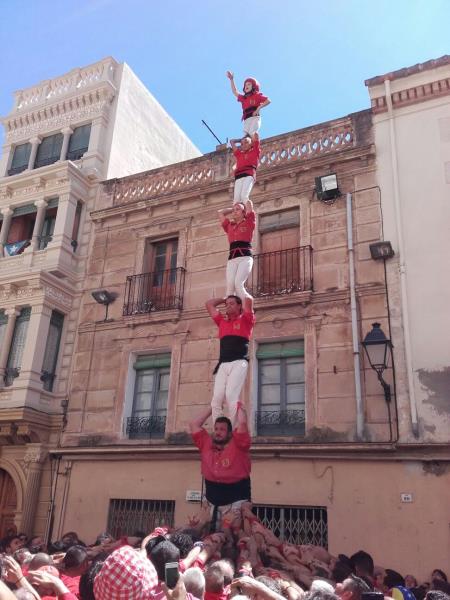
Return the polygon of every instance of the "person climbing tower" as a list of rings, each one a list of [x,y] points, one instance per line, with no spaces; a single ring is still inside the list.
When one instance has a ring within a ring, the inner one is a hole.
[[[232,93],[236,96],[237,101],[241,103],[243,111],[242,119],[243,123],[244,134],[251,136],[259,131],[261,124],[260,110],[270,104],[271,100],[260,92],[260,85],[256,79],[249,77],[245,79],[243,87],[243,94],[239,93],[235,85],[233,72],[227,71],[226,75],[230,81]]]

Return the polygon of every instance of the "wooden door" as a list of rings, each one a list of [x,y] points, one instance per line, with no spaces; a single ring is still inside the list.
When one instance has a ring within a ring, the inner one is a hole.
[[[258,269],[258,285],[261,295],[287,293],[295,291],[299,276],[299,230],[297,226],[261,233],[260,239],[261,255],[259,260]]]
[[[148,274],[142,289],[146,298],[143,298],[143,302],[149,306],[149,310],[159,310],[173,307],[176,294],[177,272],[177,261],[178,239],[175,238],[167,240],[159,241],[148,245],[145,259],[144,268]]]
[[[15,484],[10,475],[2,469],[0,469],[0,536],[1,538],[18,532],[14,522],[17,505],[17,496]]]

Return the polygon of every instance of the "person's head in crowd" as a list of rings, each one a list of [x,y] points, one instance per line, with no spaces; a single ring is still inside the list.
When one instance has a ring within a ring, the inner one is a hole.
[[[203,600],[204,595],[205,591],[205,578],[200,568],[196,567],[192,567],[187,569],[183,575],[183,581],[187,592],[191,594],[196,598]]]
[[[47,546],[43,537],[41,536],[35,536],[31,538],[30,539],[28,543],[28,549],[29,547],[31,554],[35,554],[39,552],[47,552]]]
[[[425,598],[425,600],[450,600],[450,595],[446,594],[446,593],[439,590],[430,590],[426,593]]]
[[[282,595],[282,590],[280,585],[278,581],[270,577],[265,575],[262,575],[255,578],[255,579],[261,583],[262,583],[271,590],[276,593],[280,595]]]
[[[13,555],[15,560],[21,565],[25,565],[29,563],[32,559],[33,558],[33,554],[31,553],[27,547],[22,547],[17,550]]]
[[[205,590],[207,594],[221,594],[227,586],[229,586],[233,578],[234,573],[228,562],[221,560],[214,562],[208,566],[205,572]]]
[[[69,532],[64,533],[61,539],[62,543],[64,544],[67,549],[74,545],[78,545],[85,546],[85,545],[79,538],[77,533],[73,531],[69,531]]]
[[[165,564],[169,562],[178,562],[180,559],[180,550],[170,541],[165,539],[157,544],[148,551],[146,545],[147,556],[154,565],[159,581],[162,582],[165,580]]]
[[[227,444],[230,440],[232,435],[232,424],[230,420],[225,416],[221,416],[216,419],[214,425],[214,429],[212,437],[215,444],[223,445]]]
[[[32,559],[28,565],[28,570],[37,570],[44,566],[53,565],[53,561],[52,557],[45,553],[40,552],[34,555]]]
[[[361,578],[357,576],[352,575],[343,581],[344,582],[336,584],[336,593],[340,598],[342,600],[361,600],[362,593],[371,591],[370,586]]]
[[[384,567],[379,566],[375,566],[374,569],[374,573],[373,580],[375,588],[380,591],[384,591],[385,587],[384,585],[385,571]]]
[[[64,557],[61,566],[64,573],[71,577],[79,576],[86,572],[89,566],[89,559],[87,551],[85,547],[76,545],[69,548]]]
[[[65,553],[70,546],[68,546],[61,541],[57,541],[49,543],[48,550],[50,554],[54,554]]]
[[[13,555],[18,549],[22,548],[24,544],[21,539],[18,535],[10,535],[2,539],[1,543],[4,551],[8,555]]]
[[[358,577],[367,578],[373,579],[374,571],[374,563],[373,559],[370,554],[362,550],[360,550],[352,555],[350,559],[354,567],[354,572]]]
[[[342,583],[346,579],[352,574],[353,570],[352,566],[346,561],[338,559],[335,563],[331,573],[333,581],[337,583]]]
[[[448,581],[447,575],[440,569],[434,569],[432,572],[431,576],[432,580],[439,579],[446,582]]]
[[[18,536],[21,540],[24,546],[26,546],[27,545],[29,540],[28,535],[22,532],[21,532],[17,534]]]
[[[42,584],[35,587],[40,596],[54,596],[54,592],[53,587],[49,584]],[[42,571],[46,572],[55,577],[59,577],[59,573],[56,567],[49,564],[41,566],[37,569],[30,569],[30,571]]]
[[[441,591],[449,595],[450,595],[450,584],[446,581],[440,578],[436,579],[432,579],[431,589],[434,590]]]
[[[405,582],[405,587],[409,589],[417,587],[418,585],[417,579],[412,575],[411,574],[407,574],[404,578]]]
[[[170,534],[169,539],[179,550],[180,554],[180,558],[183,559],[188,555],[190,551],[193,547],[194,543],[190,535],[181,531],[175,531],[174,533]]]
[[[310,589],[310,591],[322,590],[322,591],[333,594],[335,593],[335,590],[333,586],[328,582],[322,579],[315,579],[312,583]]]
[[[123,546],[108,556],[94,580],[94,600],[140,600],[152,597],[152,593],[158,582],[154,566],[149,560],[129,546]]]
[[[94,543],[94,546],[98,546],[102,544],[106,544],[110,543],[114,541],[114,538],[110,533],[106,532],[101,532],[97,537]]]
[[[401,574],[391,569],[385,569],[384,585],[387,590],[391,590],[395,587],[400,586],[405,586],[405,580]]]
[[[98,574],[103,566],[104,560],[97,560],[81,575],[79,583],[79,592],[80,600],[95,600],[94,591],[94,582],[95,578]]]

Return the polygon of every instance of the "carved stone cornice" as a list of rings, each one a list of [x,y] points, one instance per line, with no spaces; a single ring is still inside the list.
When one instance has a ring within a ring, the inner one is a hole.
[[[403,90],[391,92],[391,96],[392,108],[397,109],[442,97],[450,95],[450,77],[446,77],[435,81],[417,85]],[[372,110],[374,114],[380,114],[388,111],[388,106],[386,96],[384,95],[371,99]]]

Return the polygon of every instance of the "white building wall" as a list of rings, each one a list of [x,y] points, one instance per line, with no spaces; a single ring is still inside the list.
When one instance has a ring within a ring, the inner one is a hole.
[[[199,151],[177,124],[168,114],[133,72],[128,65],[124,63],[119,67],[121,71],[118,81],[118,92],[115,101],[114,113],[111,117],[110,130],[112,137],[107,170],[107,179],[124,176],[197,157],[201,155]]]
[[[450,346],[449,342],[450,316],[450,89],[448,94],[392,109],[374,116],[374,124],[379,182],[381,189],[385,239],[392,241],[397,256],[387,267],[397,272],[390,290],[393,299],[393,331],[398,333],[393,339],[396,355],[400,358],[397,366],[399,395],[408,394],[406,374],[401,371],[408,366],[404,364],[404,313],[400,310],[400,271],[404,268],[406,287],[406,300],[408,316],[412,375],[414,391],[408,395],[416,403],[420,438],[431,441],[448,441],[450,428]],[[391,81],[390,85],[392,94],[445,79],[450,82],[450,64]],[[370,88],[371,97],[376,98],[385,95],[384,84]],[[396,215],[395,204],[396,192],[395,171],[397,176],[400,215]],[[399,253],[398,226],[403,240],[404,254]]]

